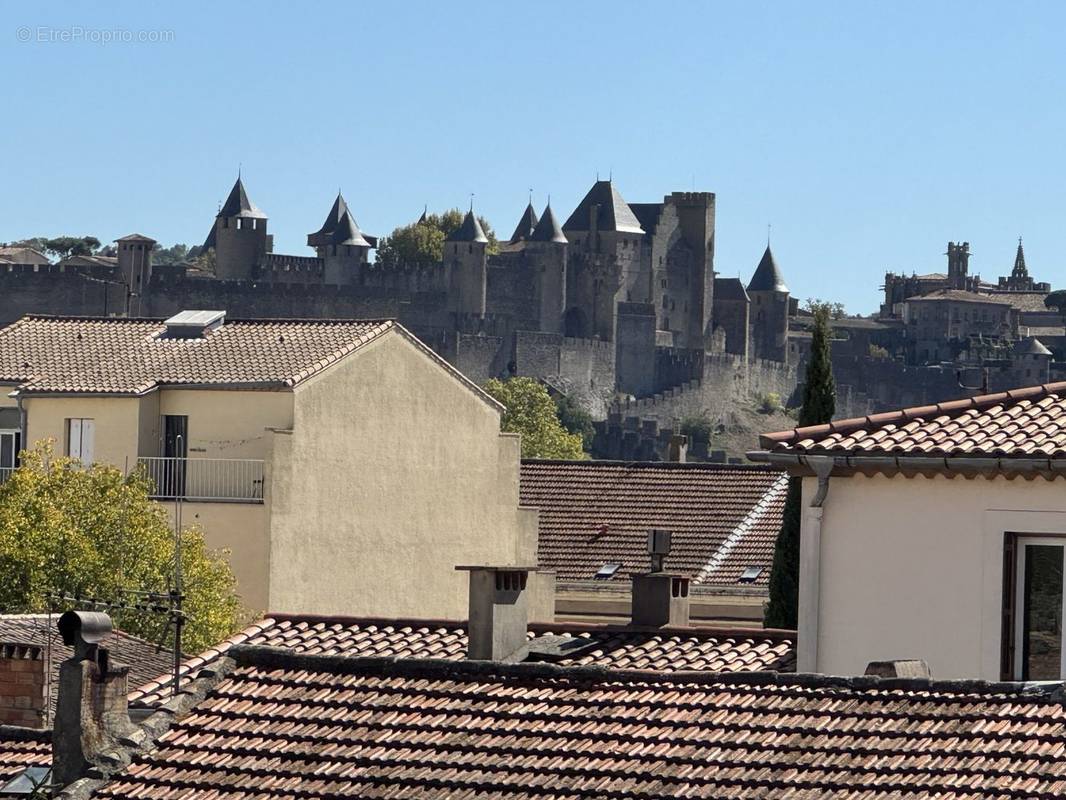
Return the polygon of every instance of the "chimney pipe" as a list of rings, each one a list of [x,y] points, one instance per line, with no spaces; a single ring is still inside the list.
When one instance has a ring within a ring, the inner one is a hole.
[[[467,631],[469,660],[520,660],[528,641],[528,594],[526,590],[528,575],[537,568],[533,566],[456,566],[457,570],[469,572],[469,606]]]
[[[685,626],[689,625],[690,609],[689,591],[690,581],[688,576],[664,572],[665,560],[671,549],[672,535],[670,531],[654,529],[648,532],[648,549],[651,559],[651,567],[649,573],[631,573],[631,620],[633,625],[650,627],[675,626]]]
[[[73,656],[60,664],[59,688],[53,735],[53,781],[64,787],[83,777],[94,767],[103,767],[107,752],[116,746],[116,739],[132,730],[127,707],[128,681],[128,667],[110,661],[108,650],[99,644],[111,633],[112,623],[109,615],[97,612],[68,611],[59,618],[58,627],[65,644],[74,648]]]
[[[0,725],[4,724],[37,729],[44,728],[47,703],[47,679],[49,668],[45,648],[36,645],[15,643],[0,643]]]

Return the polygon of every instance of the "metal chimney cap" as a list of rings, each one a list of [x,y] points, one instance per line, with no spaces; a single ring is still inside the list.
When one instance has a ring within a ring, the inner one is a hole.
[[[113,629],[112,619],[105,612],[77,611],[70,610],[61,615],[58,621],[57,626],[64,643],[68,646],[75,646],[81,642],[91,645],[98,644],[108,637]]]

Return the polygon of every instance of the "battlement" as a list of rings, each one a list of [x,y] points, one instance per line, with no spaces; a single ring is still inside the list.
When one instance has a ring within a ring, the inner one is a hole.
[[[117,274],[117,265],[92,264],[70,265],[58,263],[56,264],[0,264],[0,272],[12,275],[84,275],[98,277],[109,277]]]
[[[261,257],[257,267],[258,276],[260,280],[282,283],[300,283],[321,282],[324,276],[325,262],[322,258],[266,253]]]
[[[677,205],[697,206],[712,206],[715,202],[716,196],[714,192],[676,191],[664,197],[664,201],[668,203],[673,203]]]

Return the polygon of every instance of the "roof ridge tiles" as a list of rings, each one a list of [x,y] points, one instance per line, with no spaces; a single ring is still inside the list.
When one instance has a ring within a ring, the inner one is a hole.
[[[838,676],[809,673],[783,673],[767,671],[725,672],[681,670],[670,672],[640,669],[621,669],[595,665],[566,666],[544,662],[505,663],[489,661],[385,657],[358,657],[297,653],[287,648],[240,644],[226,652],[239,668],[275,669],[346,674],[453,679],[508,678],[539,680],[569,680],[598,683],[715,684],[743,687],[773,686],[818,689],[916,691],[972,695],[1023,695],[1034,698],[1046,698],[1049,703],[1063,704],[1066,699],[1062,682],[1010,682],[973,679],[885,678],[874,676]]]

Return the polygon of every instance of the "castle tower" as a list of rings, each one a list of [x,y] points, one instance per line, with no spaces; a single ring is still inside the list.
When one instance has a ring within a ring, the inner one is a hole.
[[[520,241],[528,241],[532,234],[538,223],[538,218],[530,202],[523,213],[508,243],[516,243]]]
[[[155,239],[134,233],[115,240],[118,250],[118,270],[127,289],[127,316],[140,316],[143,296],[151,279],[152,263],[152,250],[156,243]]]
[[[1052,352],[1038,339],[1034,337],[1029,337],[1013,344],[1012,363],[1014,383],[1019,386],[1025,386],[1037,384],[1044,384],[1049,381],[1050,365],[1053,358]]]
[[[715,194],[710,192],[673,192],[666,200],[676,208],[682,236],[695,257],[689,287],[687,334],[684,341],[688,347],[695,349],[708,347],[714,326],[714,294],[715,282],[714,259],[715,237]]]
[[[557,219],[554,214],[549,203],[528,236],[525,252],[533,270],[536,295],[538,306],[539,330],[554,333],[563,333],[563,318],[566,308],[566,281],[568,242]]]
[[[597,180],[561,228],[570,245],[570,261],[567,274],[567,300],[566,327],[568,335],[589,338],[594,336],[606,340],[614,340],[616,336],[617,308],[619,302],[650,303],[650,276],[642,270],[641,245],[645,232],[633,211],[610,181]]]
[[[970,255],[968,242],[957,243],[949,241],[947,250],[948,266],[948,280],[950,288],[963,290],[967,289],[968,281],[968,262]]]
[[[321,228],[307,236],[307,245],[316,249],[317,256],[324,260],[324,282],[333,285],[349,284],[357,281],[359,272],[367,262],[370,249],[376,245],[376,238],[363,235],[342,196],[339,192],[337,197]]]
[[[444,244],[444,260],[449,272],[449,299],[451,308],[458,313],[484,316],[486,309],[487,275],[487,250],[488,240],[472,209],[466,215],[461,226],[447,238]]]
[[[218,213],[213,226],[204,244],[204,250],[215,249],[215,272],[218,279],[229,280],[251,279],[254,275],[256,267],[262,255],[272,250],[272,241],[267,232],[267,216],[251,202],[239,176],[226,201]]]
[[[789,304],[789,290],[768,244],[751,280],[746,288],[751,301],[750,319],[752,330],[751,340],[753,355],[757,358],[783,362],[787,361],[787,347]]]

